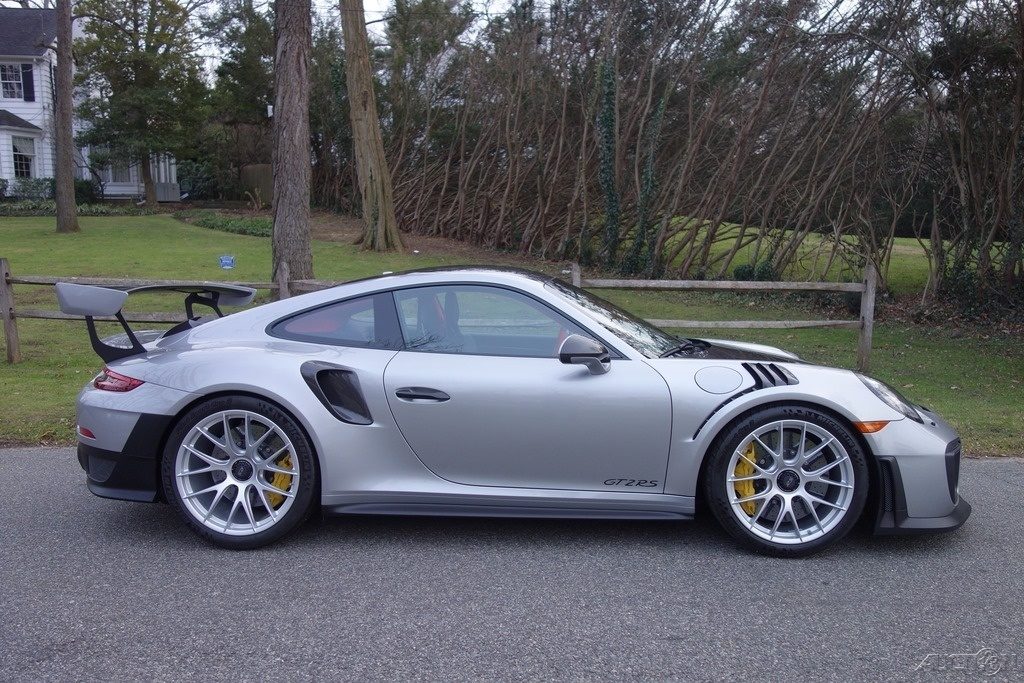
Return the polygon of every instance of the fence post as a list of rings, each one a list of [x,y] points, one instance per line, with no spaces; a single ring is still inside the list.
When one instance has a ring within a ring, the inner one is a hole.
[[[861,323],[858,342],[857,361],[857,367],[859,371],[867,373],[870,369],[870,358],[872,347],[875,302],[878,274],[874,263],[869,259],[866,264],[864,281],[865,289],[861,296],[860,315]]]
[[[14,304],[14,297],[13,286],[10,282],[11,274],[8,260],[0,257],[0,315],[2,319],[6,348],[6,360],[10,365],[21,361],[20,343],[17,326]]]
[[[287,261],[282,261],[278,267],[277,279],[278,291],[277,297],[279,301],[290,297],[290,270]]]
[[[574,261],[570,264],[571,274],[571,284],[576,287],[581,287],[581,271],[580,267],[578,263]]]

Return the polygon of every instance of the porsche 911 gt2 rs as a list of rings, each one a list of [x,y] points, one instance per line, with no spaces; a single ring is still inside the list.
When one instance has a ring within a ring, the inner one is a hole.
[[[170,503],[193,530],[221,547],[252,548],[280,539],[317,508],[327,513],[650,519],[691,519],[700,500],[731,535],[750,548],[778,555],[808,554],[842,538],[863,515],[880,534],[951,530],[963,524],[971,508],[957,493],[961,443],[946,421],[877,380],[843,369],[815,366],[777,348],[748,343],[677,338],[581,289],[546,276],[520,270],[466,267],[425,270],[370,278],[222,316],[221,306],[249,304],[254,291],[229,285],[147,287],[184,293],[188,320],[165,332],[134,332],[120,313],[129,292],[62,282],[56,287],[62,311],[85,317],[93,347],[107,365],[77,398],[78,457],[92,493],[109,498]],[[93,318],[115,315],[125,334],[100,340]]]

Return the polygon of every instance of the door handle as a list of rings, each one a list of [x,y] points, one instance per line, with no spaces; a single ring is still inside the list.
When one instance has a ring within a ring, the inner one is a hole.
[[[451,397],[446,393],[436,389],[425,387],[405,387],[397,389],[395,393],[396,397],[402,400],[412,402],[416,401],[435,402],[441,402],[448,401]]]

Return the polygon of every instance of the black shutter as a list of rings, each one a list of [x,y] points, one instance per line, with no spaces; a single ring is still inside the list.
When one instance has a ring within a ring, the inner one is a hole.
[[[35,102],[34,82],[32,64],[21,64],[21,73],[23,89],[23,100],[27,102]]]

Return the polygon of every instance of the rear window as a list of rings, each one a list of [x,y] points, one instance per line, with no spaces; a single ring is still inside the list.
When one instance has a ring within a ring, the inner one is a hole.
[[[343,346],[388,349],[402,349],[402,335],[399,328],[393,300],[389,292],[339,302],[300,313],[275,324],[269,332],[274,336],[295,340]]]

